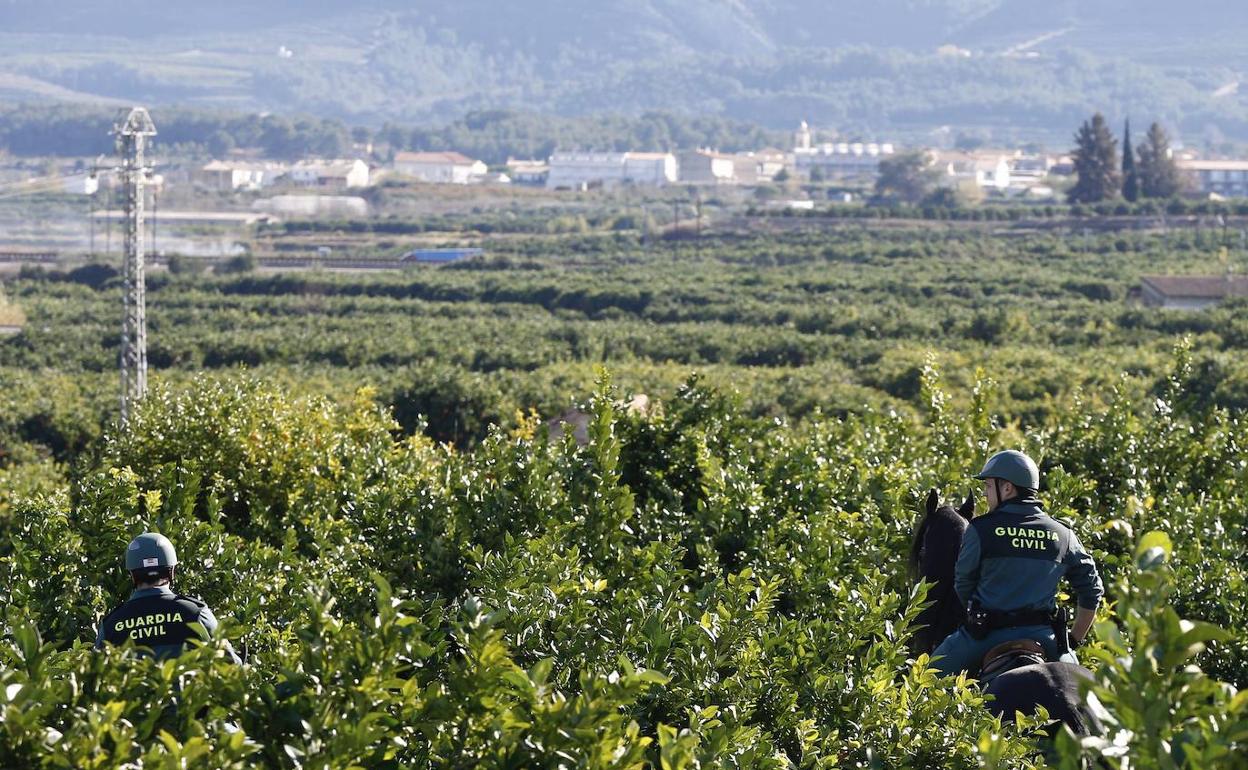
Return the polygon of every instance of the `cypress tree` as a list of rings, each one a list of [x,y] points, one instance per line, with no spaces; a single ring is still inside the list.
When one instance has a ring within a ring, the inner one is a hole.
[[[1108,127],[1102,114],[1097,113],[1089,120],[1084,122],[1075,136],[1076,146],[1072,153],[1077,182],[1066,195],[1071,203],[1096,203],[1116,197],[1121,190],[1116,141]]]
[[[1140,191],[1145,198],[1168,198],[1176,195],[1182,190],[1182,180],[1175,162],[1171,156],[1168,137],[1164,129],[1154,121],[1149,130],[1145,142],[1137,149],[1138,165],[1137,173],[1140,181]]]
[[[1122,194],[1127,201],[1134,202],[1140,197],[1140,181],[1136,166],[1135,154],[1131,142],[1129,119],[1125,122],[1124,131],[1122,162],[1122,171],[1123,181]]]

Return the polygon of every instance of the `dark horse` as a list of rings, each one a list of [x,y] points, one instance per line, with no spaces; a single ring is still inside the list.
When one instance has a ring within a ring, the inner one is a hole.
[[[919,615],[916,622],[922,626],[912,637],[911,648],[914,654],[930,653],[965,621],[965,609],[954,591],[954,568],[965,532],[974,514],[974,496],[969,496],[957,510],[948,505],[941,506],[937,490],[931,489],[926,499],[925,514],[915,534],[910,553],[911,572],[916,581],[921,579],[933,584],[927,595],[928,605]]]
[[[923,626],[912,636],[911,649],[915,654],[930,653],[950,634],[965,622],[965,610],[954,589],[955,566],[965,532],[974,514],[974,496],[970,496],[956,509],[948,505],[941,506],[937,490],[931,489],[926,499],[924,517],[916,531],[910,554],[911,569],[916,581],[921,579],[933,584],[927,596],[929,604],[919,615],[916,622]],[[1088,708],[1080,691],[1081,680],[1092,679],[1087,669],[1069,663],[1039,662],[1019,655],[1013,668],[1007,667],[985,687],[985,692],[994,696],[988,705],[989,710],[1005,719],[1012,719],[1015,712],[1034,713],[1038,705],[1044,706],[1052,718],[1067,724],[1078,735],[1101,734],[1101,724]]]

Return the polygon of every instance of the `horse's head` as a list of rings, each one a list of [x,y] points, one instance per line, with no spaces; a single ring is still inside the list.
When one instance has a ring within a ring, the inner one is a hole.
[[[924,553],[935,546],[935,552],[928,553],[928,559],[926,563],[930,564],[933,556],[942,564],[947,561],[951,572],[961,546],[961,536],[974,515],[975,501],[973,493],[968,495],[957,509],[948,504],[941,505],[938,489],[932,488],[927,495],[924,506],[925,514],[916,530],[910,553],[910,564],[915,580],[926,577],[928,571],[924,570]],[[956,544],[951,540],[944,542],[929,542],[928,537],[934,523],[949,525],[938,529],[945,529],[957,531]]]
[[[921,579],[934,584],[927,595],[930,605],[919,616],[917,622],[925,627],[916,632],[912,640],[912,648],[917,652],[930,652],[964,620],[964,610],[954,590],[954,569],[965,531],[974,514],[974,498],[972,494],[956,509],[950,505],[941,505],[937,489],[931,489],[926,498],[924,516],[917,529],[911,546],[910,561],[912,575],[916,581]]]

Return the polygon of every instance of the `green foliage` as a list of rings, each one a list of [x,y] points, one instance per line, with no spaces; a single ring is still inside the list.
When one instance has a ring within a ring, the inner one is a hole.
[[[223,274],[232,274],[249,273],[254,271],[256,267],[256,261],[253,256],[246,254],[242,254],[231,258],[216,267],[216,272]]]
[[[1140,173],[1136,165],[1136,153],[1131,142],[1129,120],[1124,127],[1124,131],[1121,168],[1123,180],[1122,187],[1122,197],[1129,202],[1134,202],[1138,200],[1142,193]]]
[[[817,409],[837,414],[877,408],[919,407],[919,370],[931,350],[957,393],[967,393],[976,367],[987,367],[1000,384],[993,407],[1033,425],[1071,406],[1080,388],[1097,404],[1124,370],[1158,378],[1179,335],[1192,334],[1199,392],[1208,405],[1230,407],[1248,402],[1248,370],[1243,361],[1248,329],[1233,306],[1198,315],[1151,311],[1128,303],[1142,273],[1199,273],[1224,269],[1217,258],[1222,232],[1196,231],[993,235],[976,227],[931,229],[917,225],[866,234],[855,225],[814,220],[773,236],[723,233],[642,248],[635,233],[492,238],[489,263],[378,274],[260,272],[206,275],[154,273],[149,280],[149,357],[155,378],[178,382],[201,369],[219,372],[243,365],[293,384],[306,381],[318,392],[345,394],[372,384],[409,432],[424,424],[429,435],[464,445],[481,440],[491,422],[511,427],[517,408],[555,417],[592,388],[594,366],[607,361],[623,386],[638,392],[675,388],[696,367],[711,385],[739,388],[749,413],[802,419]],[[17,444],[29,440],[65,457],[63,446],[81,447],[81,439],[57,433],[98,430],[102,405],[111,403],[116,352],[116,278],[99,283],[80,274],[26,271],[6,289],[30,319],[20,333],[0,340],[0,376],[37,383],[48,369],[46,396],[16,404],[9,416]]]
[[[452,148],[493,164],[505,163],[509,158],[547,158],[556,150],[592,150],[607,151],[644,150],[665,151],[702,147],[714,147],[726,152],[750,150],[779,145],[785,141],[783,132],[764,129],[746,122],[713,116],[690,117],[669,112],[650,111],[633,118],[610,114],[587,117],[562,117],[511,110],[478,110],[438,128],[413,128],[388,123],[376,135],[395,149],[440,150]]]
[[[1174,552],[1171,538],[1159,530],[1142,535],[1134,553],[1134,564],[1120,576],[1116,591],[1120,597],[1114,610],[1119,622],[1100,622],[1095,631],[1101,643],[1092,653],[1099,665],[1096,681],[1087,695],[1107,729],[1107,736],[1076,740],[1067,732],[1060,737],[1058,748],[1060,768],[1093,767],[1125,761],[1140,769],[1164,768],[1248,767],[1248,691],[1236,692],[1235,688],[1208,677],[1192,663],[1209,642],[1228,642],[1233,634],[1209,622],[1182,620],[1172,605],[1176,578],[1169,564]]]
[[[469,454],[400,434],[366,391],[342,404],[288,394],[244,376],[156,390],[143,404],[129,430],[110,433],[69,491],[20,503],[3,525],[0,578],[9,589],[0,641],[0,749],[21,763],[71,767],[271,767],[528,766],[567,762],[586,767],[804,766],[1034,767],[1033,725],[1001,726],[988,717],[978,691],[962,680],[941,680],[905,647],[925,591],[910,591],[902,562],[922,488],[957,488],[991,448],[1009,440],[991,415],[992,383],[975,388],[968,415],[953,407],[930,363],[921,376],[926,413],[917,420],[882,414],[812,421],[801,429],[756,419],[696,381],[641,414],[603,382],[589,405],[588,443],[548,442],[535,419],[523,418],[509,435],[495,430]],[[1165,741],[1204,761],[1239,751],[1241,697],[1188,667],[1200,641],[1212,645],[1199,659],[1233,670],[1244,662],[1242,615],[1230,615],[1228,632],[1179,622],[1175,611],[1208,590],[1171,581],[1147,536],[1136,551],[1116,533],[1155,521],[1150,504],[1135,503],[1120,520],[1115,495],[1170,489],[1183,496],[1239,487],[1205,480],[1213,458],[1241,454],[1224,443],[1238,433],[1218,415],[1190,420],[1177,410],[1134,411],[1124,399],[1102,415],[1029,438],[1047,470],[1046,494],[1056,515],[1074,517],[1112,579],[1111,597],[1121,626],[1098,626],[1098,700],[1130,740],[1059,746],[1070,757],[1127,750],[1141,761]],[[249,663],[233,667],[214,644],[159,664],[124,649],[95,653],[86,648],[99,615],[125,594],[119,558],[130,535],[150,527],[172,534],[182,555],[181,588],[208,600]],[[1209,525],[1242,526],[1243,510],[1189,506],[1182,522],[1188,576],[1217,564],[1221,606],[1233,614],[1247,596],[1241,568]],[[1168,397],[1183,392],[1187,353],[1180,351]],[[1173,696],[1163,723],[1137,721]]]
[[[879,172],[875,185],[875,195],[908,203],[916,203],[928,196],[936,182],[937,172],[931,167],[926,152],[914,151],[881,159],[879,163]]]
[[[293,119],[279,115],[245,114],[176,108],[152,109],[159,132],[156,146],[158,152],[213,153],[218,155],[234,146],[258,148],[268,157],[294,159],[309,156],[338,157],[350,150],[348,130],[339,121],[301,118]],[[115,110],[90,106],[61,104],[44,106],[26,104],[0,106],[0,146],[17,156],[75,156],[109,154],[114,151],[110,130],[117,118]]]
[[[1140,191],[1143,196],[1150,198],[1170,198],[1182,191],[1182,181],[1177,164],[1171,153],[1169,139],[1164,129],[1157,123],[1153,123],[1148,132],[1146,142],[1137,148],[1138,160],[1138,174],[1140,181]]]
[[[1109,129],[1103,116],[1098,112],[1081,126],[1075,136],[1075,147],[1072,153],[1077,181],[1067,194],[1070,203],[1096,203],[1117,198],[1122,187],[1117,155],[1117,143]]]
[[[851,227],[750,236],[721,235],[646,251],[623,235],[499,239],[492,267],[392,274],[162,275],[149,288],[153,390],[126,431],[115,427],[115,287],[29,272],[6,287],[31,318],[0,350],[0,753],[15,766],[82,767],[1030,767],[1118,760],[1236,766],[1248,670],[1243,421],[1242,307],[1187,315],[1119,305],[1141,270],[1212,265],[1208,233],[990,236],[973,229],[862,232]],[[998,725],[966,680],[940,680],[905,647],[926,589],[911,589],[904,561],[924,489],[961,499],[986,455],[1001,447],[1023,447],[1041,462],[1048,510],[1071,522],[1104,571],[1110,594],[1088,658],[1098,669],[1097,698],[1116,728],[1108,743],[1047,747],[1035,738],[1037,724]],[[180,549],[179,589],[206,599],[248,665],[233,667],[213,645],[158,665],[127,650],[89,651],[96,621],[128,592],[120,556],[127,540],[147,528],[167,532]],[[553,440],[540,419],[578,405],[587,441]],[[1137,564],[1136,533],[1158,530],[1171,539],[1166,563]]]

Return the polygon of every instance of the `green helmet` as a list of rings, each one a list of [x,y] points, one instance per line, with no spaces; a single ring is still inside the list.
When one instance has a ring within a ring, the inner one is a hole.
[[[995,454],[988,459],[980,473],[975,476],[976,479],[999,479],[1007,481],[1022,489],[1038,490],[1040,483],[1039,469],[1034,461],[1024,453],[1016,450],[1005,450]]]
[[[147,569],[175,567],[178,563],[175,548],[168,538],[158,533],[144,533],[132,540],[126,549],[126,569],[133,572]]]

